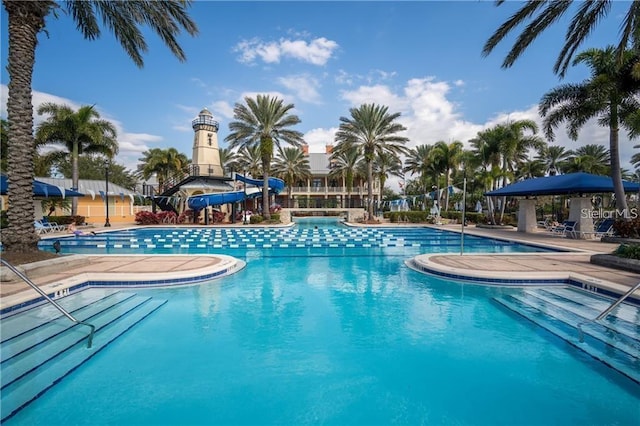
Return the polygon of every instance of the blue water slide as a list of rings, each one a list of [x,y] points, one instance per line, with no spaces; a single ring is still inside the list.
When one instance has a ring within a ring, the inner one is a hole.
[[[270,192],[278,194],[284,189],[285,185],[284,181],[280,179],[270,177],[268,180],[268,185]],[[251,179],[243,175],[236,174],[235,179],[242,182],[262,188],[264,180]]]
[[[235,174],[234,179],[256,187],[248,190],[201,194],[189,197],[187,201],[188,207],[193,210],[199,210],[207,207],[243,201],[246,198],[254,198],[262,194],[258,189],[262,187],[264,181],[248,178],[246,176]],[[284,181],[276,178],[268,178],[270,192],[278,194],[284,189]]]

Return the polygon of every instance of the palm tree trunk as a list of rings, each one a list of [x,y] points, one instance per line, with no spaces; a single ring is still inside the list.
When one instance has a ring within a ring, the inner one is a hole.
[[[449,202],[449,187],[450,179],[449,175],[450,171],[449,169],[446,170],[445,183],[445,206],[444,210],[448,212]]]
[[[627,219],[630,215],[622,182],[622,176],[620,163],[619,146],[619,136],[618,113],[617,108],[611,108],[610,137],[610,158],[612,178],[614,187],[614,191],[616,199],[616,208],[619,214],[623,214]]]
[[[368,186],[368,204],[367,208],[368,216],[367,220],[372,220],[373,218],[373,164],[372,160],[367,162]]]
[[[9,127],[8,162],[8,228],[3,231],[2,242],[7,252],[29,252],[38,250],[37,243],[39,239],[34,227],[35,211],[33,194],[34,160],[35,147],[33,137],[32,81],[38,32],[44,27],[44,18],[48,13],[52,3],[46,2],[25,2],[4,0],[3,4],[8,14],[9,43],[8,52],[8,70],[9,78],[7,107]]]

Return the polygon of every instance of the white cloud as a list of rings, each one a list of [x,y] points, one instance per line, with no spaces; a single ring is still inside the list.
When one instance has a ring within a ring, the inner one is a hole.
[[[282,57],[286,57],[319,66],[325,65],[339,46],[335,41],[322,37],[311,40],[310,42],[300,39],[293,40],[282,38],[278,41],[265,42],[257,38],[241,41],[235,46],[233,50],[240,53],[239,62],[249,64],[253,64],[258,58],[267,63],[279,63]]]
[[[372,86],[361,86],[357,89],[353,91],[341,91],[341,98],[349,102],[352,107],[357,107],[366,103],[374,103],[388,106],[390,112],[402,112],[406,110],[408,106],[407,99],[395,94],[388,86],[382,85],[376,85]]]
[[[110,116],[110,114],[97,106],[96,107],[102,118],[112,123],[117,131],[117,137],[119,148],[119,152],[116,158],[118,163],[131,170],[135,170],[141,153],[149,149],[149,145],[162,141],[162,137],[155,135],[143,133],[132,133],[126,132],[124,127],[120,121]],[[49,102],[61,105],[66,105],[76,110],[80,108],[83,104],[58,96],[47,93],[36,91],[32,91],[32,101],[34,109],[34,126],[36,126],[48,117],[39,115],[35,112],[41,104]],[[7,85],[0,85],[0,115],[6,117],[6,101]]]
[[[277,80],[281,85],[294,92],[296,97],[305,102],[316,104],[321,104],[321,97],[317,89],[321,86],[317,79],[307,75],[293,75],[295,76],[281,77]]]
[[[304,138],[305,142],[309,145],[309,153],[324,153],[326,149],[326,145],[334,145],[334,140],[335,134],[338,129],[334,127],[329,129],[318,128],[310,130],[304,134]]]
[[[228,119],[233,118],[234,113],[233,112],[234,107],[225,101],[216,101],[212,103],[212,107],[214,111],[214,115],[216,113],[223,117]]]

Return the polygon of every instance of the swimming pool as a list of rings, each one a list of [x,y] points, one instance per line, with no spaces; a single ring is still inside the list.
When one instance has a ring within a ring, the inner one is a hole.
[[[522,290],[478,286],[449,282],[410,270],[402,264],[407,257],[425,252],[424,246],[414,246],[408,233],[401,246],[371,247],[313,247],[313,236],[306,247],[246,247],[247,242],[225,241],[246,246],[223,249],[249,262],[244,270],[223,279],[191,287],[134,291],[168,302],[8,421],[7,425],[31,423],[62,424],[395,424],[633,424],[637,421],[640,387],[635,383],[558,338],[498,305],[493,299]],[[487,251],[485,240],[476,247],[470,244],[469,250]],[[496,249],[518,251],[518,245],[504,245]],[[415,231],[420,240],[437,236]],[[213,236],[204,250],[215,252]],[[114,247],[110,250],[134,250],[130,247]],[[454,239],[446,249],[457,250]],[[180,253],[192,248],[172,247]]]

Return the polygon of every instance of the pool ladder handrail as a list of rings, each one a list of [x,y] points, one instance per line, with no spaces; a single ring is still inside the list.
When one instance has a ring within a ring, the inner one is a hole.
[[[618,306],[626,299],[633,294],[636,290],[640,289],[640,281],[635,286],[628,290],[628,291],[615,301],[594,319],[581,322],[576,325],[579,331],[579,341],[582,342],[584,341],[584,333],[582,329],[582,325],[592,322],[598,321],[604,318],[614,309]]]
[[[73,322],[77,324],[86,326],[90,328],[90,335],[89,333],[87,348],[91,349],[95,330],[95,326],[87,322],[77,320],[77,319],[51,298],[25,275],[15,267],[5,260],[0,258],[1,263],[8,268],[24,281],[43,297],[47,301],[50,303],[57,309],[65,316]]]

